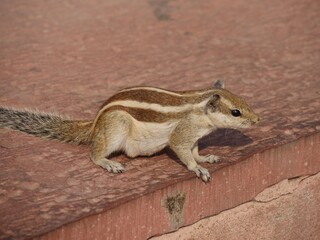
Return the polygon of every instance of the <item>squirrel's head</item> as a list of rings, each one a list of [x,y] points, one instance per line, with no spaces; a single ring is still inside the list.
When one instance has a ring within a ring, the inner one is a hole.
[[[207,102],[205,111],[208,115],[212,122],[219,128],[232,128],[236,129],[247,128],[259,122],[259,118],[244,100],[225,89],[222,81],[218,80],[214,85],[212,95]]]

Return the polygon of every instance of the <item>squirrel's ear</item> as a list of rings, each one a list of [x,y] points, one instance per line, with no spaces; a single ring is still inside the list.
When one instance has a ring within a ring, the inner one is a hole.
[[[216,111],[216,109],[218,105],[220,99],[220,95],[216,94],[212,96],[211,96],[207,103],[205,107],[205,113],[208,114],[208,112],[212,112]]]
[[[224,89],[224,82],[221,80],[217,80],[214,84],[214,86],[215,88]]]

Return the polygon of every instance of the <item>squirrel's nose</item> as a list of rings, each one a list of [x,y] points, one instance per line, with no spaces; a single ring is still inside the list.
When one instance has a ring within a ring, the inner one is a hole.
[[[260,120],[260,118],[258,116],[253,119],[251,121],[252,124],[257,124]]]
[[[260,120],[261,119],[257,116],[254,120],[253,123],[255,124],[259,122]]]

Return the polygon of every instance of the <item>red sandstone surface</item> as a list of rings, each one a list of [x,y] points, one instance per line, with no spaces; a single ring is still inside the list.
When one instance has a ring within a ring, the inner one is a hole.
[[[148,85],[177,90],[205,88],[218,79],[224,79],[227,88],[245,98],[261,117],[261,123],[257,127],[241,132],[230,130],[221,130],[201,140],[202,154],[212,153],[223,156],[221,164],[203,164],[212,174],[211,184],[205,184],[176,161],[169,149],[151,158],[129,159],[122,154],[114,159],[127,164],[125,173],[117,175],[108,173],[92,164],[88,158],[89,148],[82,146],[74,146],[43,140],[2,129],[0,133],[0,239],[23,239],[42,235],[42,239],[143,239],[170,231],[250,200],[267,187],[285,179],[319,172],[320,112],[320,67],[320,3],[315,0],[251,1],[208,1],[125,0],[111,1],[50,1],[31,0],[27,1],[2,1],[0,7],[0,104],[18,108],[35,108],[42,111],[58,112],[79,119],[92,119],[102,103],[119,89],[134,85]]]

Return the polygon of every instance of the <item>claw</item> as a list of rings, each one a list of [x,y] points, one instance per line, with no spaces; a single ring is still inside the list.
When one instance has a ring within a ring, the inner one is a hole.
[[[198,165],[199,166],[194,167],[196,168],[192,170],[196,173],[197,177],[201,178],[203,181],[207,183],[208,181],[209,183],[211,176],[210,178],[210,174],[209,171],[205,168],[202,167]]]

